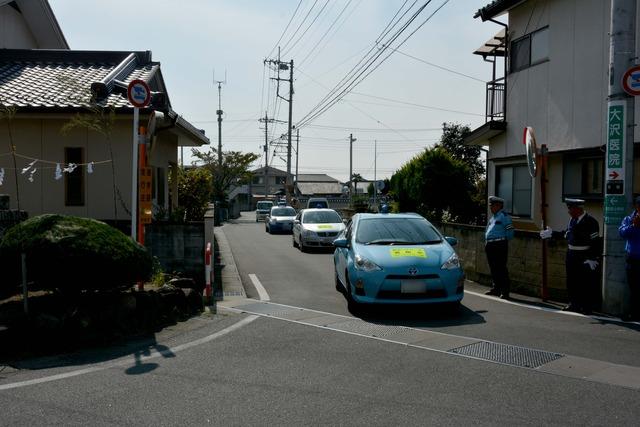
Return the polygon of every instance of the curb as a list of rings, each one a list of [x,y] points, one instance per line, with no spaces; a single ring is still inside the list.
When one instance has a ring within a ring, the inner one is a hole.
[[[217,242],[220,254],[220,261],[223,267],[221,271],[221,285],[223,292],[223,300],[238,298],[246,299],[246,295],[237,267],[235,263],[232,251],[223,229],[224,225],[220,226],[214,228],[214,235]]]

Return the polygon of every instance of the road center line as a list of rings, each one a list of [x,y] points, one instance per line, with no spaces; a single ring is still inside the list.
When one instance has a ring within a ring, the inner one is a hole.
[[[255,274],[250,274],[248,275],[252,283],[256,289],[259,295],[259,299],[262,301],[270,301],[270,298],[266,290],[261,283]]]

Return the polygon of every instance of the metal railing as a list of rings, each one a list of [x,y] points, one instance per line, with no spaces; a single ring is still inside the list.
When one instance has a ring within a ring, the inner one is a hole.
[[[506,118],[506,84],[504,77],[486,83],[486,122],[493,121],[504,121]]]

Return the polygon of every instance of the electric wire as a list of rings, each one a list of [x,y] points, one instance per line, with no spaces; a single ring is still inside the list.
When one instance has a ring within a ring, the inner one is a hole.
[[[300,120],[298,124],[299,129],[309,122],[315,119],[329,109],[351,89],[355,87],[383,63],[390,55],[388,55],[381,61],[375,63],[386,50],[388,46],[396,40],[415,20],[419,15],[432,1],[428,0],[425,4],[420,7],[401,27],[387,42],[383,44],[383,48],[376,52],[373,57],[368,59],[365,65],[358,69],[355,76],[348,76],[346,82],[340,84],[332,91],[315,107]],[[409,36],[416,34],[414,30]],[[408,37],[399,45],[401,46],[408,38]],[[424,22],[426,23],[435,12]],[[444,5],[450,0],[446,0]],[[338,95],[333,95],[338,91]],[[424,23],[417,28],[419,29]],[[372,67],[371,71],[367,72]],[[436,12],[440,9],[439,7]]]
[[[281,50],[285,50],[297,34],[300,29],[307,19],[319,0],[315,0],[311,7],[293,34],[289,39],[281,48]]]
[[[304,31],[292,45],[286,50],[285,49],[281,56],[287,56],[287,54],[291,52],[300,41],[301,41],[323,12],[328,4],[329,4],[329,0],[326,0],[324,4],[313,20],[311,22]]]
[[[368,69],[363,70],[347,88],[343,89],[341,93],[334,97],[330,103],[326,105],[319,111],[315,113],[309,118],[303,119],[303,123],[298,125],[298,127],[304,126],[304,120],[308,122],[316,118],[325,112],[334,105],[349,91],[357,86],[389,58],[393,54],[393,50],[383,59],[373,66],[373,69],[364,74]],[[430,15],[397,46],[400,47],[435,15],[440,10],[450,1],[446,0]],[[407,23],[403,28],[401,32],[396,35],[389,43],[393,43],[402,32],[407,28],[410,23]],[[415,17],[432,1],[430,0],[413,16]],[[380,53],[380,56],[386,49],[389,44],[383,44],[383,48]]]
[[[303,0],[300,0],[297,5],[295,10],[286,26],[277,42],[275,44],[267,56],[267,57],[271,57],[271,56],[284,36],[289,27],[297,13],[301,4]]]

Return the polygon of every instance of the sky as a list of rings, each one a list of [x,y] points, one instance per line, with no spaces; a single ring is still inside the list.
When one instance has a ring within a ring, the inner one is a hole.
[[[472,53],[501,29],[497,24],[472,18],[476,11],[487,4],[488,0],[281,0],[158,0],[139,4],[122,0],[48,0],[72,50],[151,50],[154,61],[159,61],[173,109],[198,128],[204,129],[214,148],[218,143],[218,85],[214,82],[221,81],[222,133],[223,151],[253,152],[261,156],[254,167],[264,166],[265,129],[259,118],[275,119],[268,126],[268,140],[284,142],[269,144],[268,161],[270,166],[286,171],[286,125],[289,103],[276,96],[277,74],[264,63],[268,59],[277,60],[280,46],[280,62],[294,62],[293,124],[299,128],[298,156],[294,131],[291,170],[295,174],[297,157],[299,173],[324,173],[345,182],[349,175],[349,135],[353,134],[353,171],[368,180],[388,178],[406,162],[439,140],[443,121],[478,127],[484,123],[485,82],[491,80],[491,65]],[[376,53],[380,56],[361,76],[360,82],[321,114],[314,116],[326,96],[365,59]],[[288,71],[281,71],[279,95],[288,100]],[[394,41],[392,37],[424,3],[429,3]],[[191,164],[190,148],[184,148],[184,164]],[[398,23],[380,39],[391,22]]]

